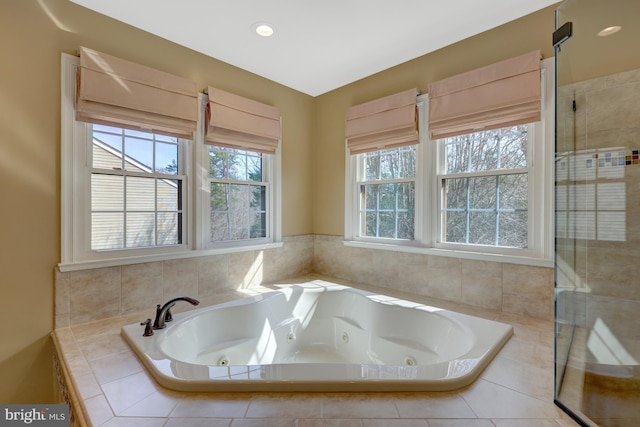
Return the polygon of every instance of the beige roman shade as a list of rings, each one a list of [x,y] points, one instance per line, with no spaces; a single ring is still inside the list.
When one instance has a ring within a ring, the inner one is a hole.
[[[157,70],[121,59],[96,51],[81,47],[80,52],[80,64],[77,74],[76,109],[76,120],[142,130],[166,134],[191,139],[197,126],[198,106],[198,94],[195,82]]]
[[[432,139],[436,139],[469,133],[485,129],[493,129],[537,121],[541,119],[541,107],[540,50],[509,59],[436,82],[429,85],[429,129]]]
[[[265,104],[212,87],[207,88],[209,100],[207,112],[208,116],[208,128],[206,132],[205,143],[213,145],[250,150],[270,154],[275,154],[281,137],[280,118],[279,108]]]
[[[414,88],[409,90],[362,104],[351,107],[347,110],[345,129],[346,142],[351,154],[356,154],[388,148],[415,144],[419,143],[418,128],[418,118],[416,102],[418,90]]]

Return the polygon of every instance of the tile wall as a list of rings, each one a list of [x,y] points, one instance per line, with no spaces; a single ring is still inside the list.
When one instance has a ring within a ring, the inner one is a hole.
[[[342,237],[315,235],[313,271],[335,278],[395,289],[402,291],[471,305],[507,313],[519,314],[548,320],[553,319],[553,300],[554,276],[552,268],[536,267],[504,263],[369,249],[344,246]]]
[[[559,104],[564,105],[576,99],[576,110],[572,117],[560,118],[560,127],[566,129],[565,138],[569,173],[565,176],[559,173],[558,191],[570,190],[567,194],[568,215],[564,235],[562,227],[558,229],[558,246],[570,248],[566,255],[561,253],[558,286],[567,291],[576,292],[571,301],[576,306],[564,307],[570,311],[577,326],[590,329],[598,319],[604,321],[615,336],[638,340],[640,334],[629,320],[640,311],[640,298],[635,271],[640,260],[640,216],[633,214],[640,209],[640,166],[637,159],[640,148],[640,126],[637,121],[640,116],[640,68],[559,88]],[[560,107],[559,112],[570,114],[570,109]],[[617,156],[619,160],[616,164],[612,159]],[[561,316],[569,315],[560,311]],[[592,164],[586,163],[593,158]]]
[[[509,313],[525,315],[549,320],[553,319],[553,269],[388,251],[347,247],[340,236],[309,235],[285,238],[283,248],[102,268],[62,273],[56,271],[55,328],[65,327],[154,308],[157,304],[179,295],[203,298],[288,278],[313,273],[357,283],[364,283]]]
[[[55,328],[66,327],[106,318],[129,314],[149,309],[153,312],[155,305],[177,296],[185,295],[201,299],[291,277],[298,277],[311,272],[313,252],[313,236],[284,237],[284,245],[280,248],[261,251],[254,251],[118,266],[60,273],[56,267],[55,284]]]

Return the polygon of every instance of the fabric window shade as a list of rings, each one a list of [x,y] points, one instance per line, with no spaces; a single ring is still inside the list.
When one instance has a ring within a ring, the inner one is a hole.
[[[269,154],[275,154],[281,136],[280,113],[278,108],[215,88],[208,87],[208,94],[209,100],[207,112],[208,118],[208,128],[206,132],[205,143],[208,144],[254,151]]]
[[[190,80],[137,64],[96,51],[81,47],[80,52],[80,64],[77,74],[76,109],[76,120],[134,129],[138,129],[191,139],[196,128],[199,104],[196,83]]]
[[[540,50],[509,59],[484,67],[464,73],[430,84],[428,89],[429,99],[429,129],[432,139],[437,139],[485,130],[493,129],[538,121],[541,119],[541,103]]]
[[[419,143],[416,99],[418,90],[414,88],[403,92],[351,107],[347,110],[345,128],[345,133],[347,144],[351,154],[356,154],[402,146],[415,144]]]

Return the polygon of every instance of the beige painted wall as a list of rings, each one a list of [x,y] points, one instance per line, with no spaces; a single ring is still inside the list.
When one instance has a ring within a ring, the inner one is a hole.
[[[72,54],[82,45],[194,80],[201,89],[209,84],[280,107],[283,118],[283,236],[312,234],[311,198],[308,190],[311,186],[311,136],[314,102],[313,98],[92,12],[65,0],[1,0],[0,5],[0,44],[2,57],[0,69],[0,193],[0,222],[3,226],[0,249],[0,336],[3,340],[0,351],[0,403],[28,403],[51,402],[53,398],[51,346],[48,337],[53,327],[53,301],[54,268],[60,257],[60,140],[60,52]]]
[[[316,98],[316,106],[313,160],[314,209],[313,214],[314,233],[339,236],[344,234],[344,176],[345,170],[344,119],[347,108],[351,106],[414,87],[425,93],[430,82],[538,49],[548,58],[554,55],[551,43],[554,27],[554,10],[553,6],[439,50],[320,96]]]
[[[0,5],[0,42],[2,57],[0,69],[0,145],[0,223],[4,225],[0,247],[0,335],[4,340],[0,350],[0,403],[25,403],[52,402],[51,346],[48,337],[53,325],[53,298],[54,266],[59,262],[60,218],[60,52],[73,53],[82,45],[195,80],[201,88],[209,84],[280,107],[283,118],[283,236],[313,234],[343,235],[344,179],[344,114],[348,106],[415,86],[426,92],[428,82],[538,48],[548,57],[552,54],[550,43],[553,26],[553,7],[383,72],[314,99],[305,95],[92,12],[64,0],[1,0]]]

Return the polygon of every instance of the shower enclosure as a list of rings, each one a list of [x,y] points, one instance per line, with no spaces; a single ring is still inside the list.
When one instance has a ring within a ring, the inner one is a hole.
[[[556,10],[556,132],[555,225],[556,239],[555,270],[556,314],[555,329],[556,403],[571,415],[582,426],[640,426],[640,60],[640,0],[564,0]]]

